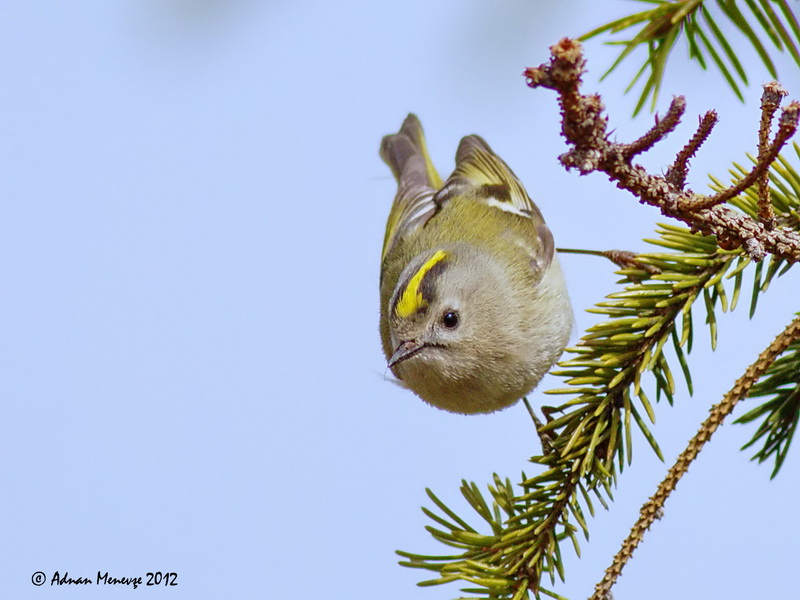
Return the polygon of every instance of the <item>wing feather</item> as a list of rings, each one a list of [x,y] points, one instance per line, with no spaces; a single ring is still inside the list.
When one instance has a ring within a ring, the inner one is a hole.
[[[385,136],[381,144],[380,155],[389,166],[398,182],[398,188],[387,223],[382,256],[382,261],[397,242],[425,225],[451,198],[462,196],[531,221],[536,233],[528,243],[523,244],[531,257],[531,267],[542,272],[550,266],[555,250],[552,235],[535,203],[529,197],[522,184],[507,165],[479,135],[468,135],[461,140],[456,155],[456,169],[443,184],[429,157],[421,124],[415,115],[409,114],[398,133]]]
[[[470,135],[462,139],[456,154],[456,168],[436,197],[436,202],[441,204],[449,197],[459,194],[468,194],[485,203],[505,211],[529,217],[538,224],[545,222],[540,211],[530,198],[519,180],[501,158],[494,153],[486,142],[480,136]]]

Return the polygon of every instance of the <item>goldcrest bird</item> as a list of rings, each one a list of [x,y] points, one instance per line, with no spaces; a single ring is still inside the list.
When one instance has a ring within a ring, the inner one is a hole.
[[[400,381],[430,405],[456,413],[488,413],[510,406],[531,391],[561,355],[573,328],[573,315],[552,235],[539,210],[510,169],[477,134],[463,137],[457,150],[455,170],[443,184],[428,155],[421,124],[415,115],[409,114],[398,133],[384,137],[379,151],[399,184],[388,219],[383,247],[380,282],[380,333],[389,368]]]

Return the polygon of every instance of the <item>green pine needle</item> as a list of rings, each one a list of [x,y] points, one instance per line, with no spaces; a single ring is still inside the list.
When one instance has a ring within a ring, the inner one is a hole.
[[[689,57],[705,70],[709,64],[714,64],[739,100],[745,99],[739,84],[748,86],[747,75],[736,52],[740,36],[744,38],[756,52],[768,73],[774,80],[778,76],[768,48],[779,51],[786,50],[800,67],[800,25],[788,0],[740,0],[748,9],[748,15],[743,14],[735,0],[661,0],[636,0],[654,7],[597,27],[580,37],[581,41],[600,36],[611,36],[623,33],[630,37],[626,40],[610,40],[605,43],[622,46],[622,50],[603,78],[614,72],[621,63],[640,47],[647,48],[647,58],[625,92],[632,90],[644,77],[644,82],[633,115],[640,111],[650,98],[653,110],[659,95],[668,57],[681,38],[685,37]],[[753,21],[771,43],[766,46],[751,26]]]

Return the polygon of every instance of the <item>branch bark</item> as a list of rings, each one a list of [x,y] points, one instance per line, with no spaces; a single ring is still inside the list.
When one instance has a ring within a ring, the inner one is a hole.
[[[759,356],[757,360],[750,366],[718,404],[714,406],[698,432],[688,444],[659,486],[656,492],[640,510],[640,516],[602,579],[596,586],[595,591],[589,600],[607,600],[610,596],[610,591],[626,564],[654,521],[663,515],[663,507],[667,499],[700,451],[740,400],[746,398],[752,386],[759,380],[778,357],[796,340],[800,337],[800,317],[796,317]]]
[[[629,190],[643,203],[658,207],[664,215],[675,218],[689,225],[694,231],[717,236],[719,246],[729,250],[741,247],[753,260],[761,261],[768,252],[791,262],[800,261],[800,234],[792,229],[774,227],[775,221],[762,200],[761,218],[757,220],[730,207],[725,203],[751,185],[763,182],[768,169],[788,139],[796,132],[800,118],[800,102],[791,102],[781,113],[777,132],[772,143],[762,142],[758,160],[752,172],[739,184],[712,196],[698,194],[684,187],[689,160],[707,138],[716,120],[716,115],[709,113],[701,121],[697,133],[681,151],[666,176],[649,174],[642,166],[631,163],[631,158],[660,141],[676,126],[684,110],[685,100],[681,97],[674,98],[665,118],[638,140],[630,144],[622,144],[609,141],[608,118],[602,114],[604,107],[599,95],[584,95],[579,92],[585,63],[580,43],[567,37],[551,47],[551,59],[549,63],[527,69],[525,73],[529,87],[545,87],[558,91],[562,117],[562,134],[573,148],[559,157],[562,164],[569,169],[575,168],[583,175],[597,170],[606,173],[619,188]],[[762,134],[769,131],[769,126],[783,93],[775,91],[777,84],[769,84],[770,101],[762,103]]]

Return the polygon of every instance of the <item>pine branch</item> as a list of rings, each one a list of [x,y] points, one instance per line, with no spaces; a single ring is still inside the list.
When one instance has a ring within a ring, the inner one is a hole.
[[[768,252],[792,262],[800,261],[800,234],[787,228],[770,228],[765,223],[729,208],[725,203],[759,180],[775,160],[784,143],[796,131],[800,117],[800,102],[791,102],[781,113],[778,130],[772,143],[746,179],[712,196],[697,194],[683,187],[688,159],[706,138],[711,116],[703,121],[692,143],[682,150],[668,176],[651,175],[641,166],[632,164],[625,158],[631,147],[654,144],[652,132],[645,135],[646,143],[621,144],[610,141],[607,130],[608,118],[602,115],[603,105],[599,96],[580,94],[581,77],[585,64],[580,43],[565,38],[551,48],[552,58],[550,63],[525,70],[529,87],[546,87],[558,91],[562,112],[562,134],[573,148],[559,158],[568,169],[575,168],[583,174],[598,170],[607,174],[620,188],[630,191],[643,203],[658,207],[663,214],[684,221],[695,231],[716,236],[721,247],[726,249],[743,248],[753,260],[760,261]],[[683,113],[684,99],[680,97],[674,99],[668,114]]]
[[[590,600],[605,600],[609,597],[611,589],[646,532],[655,520],[662,517],[664,503],[701,450],[725,419],[733,410],[739,401],[748,396],[755,383],[765,374],[779,356],[800,339],[800,317],[797,317],[760,355],[757,359],[736,382],[720,403],[712,408],[709,416],[681,454],[655,493],[640,511],[640,516],[602,580],[598,583]]]
[[[761,381],[754,385],[750,393],[750,397],[769,397],[766,401],[735,421],[739,424],[746,424],[760,420],[761,422],[753,437],[742,449],[747,449],[762,441],[762,448],[752,457],[760,463],[774,458],[774,466],[771,477],[775,477],[783,464],[800,420],[800,343],[796,341],[788,349],[786,354],[774,362]]]
[[[785,144],[796,131],[798,123],[798,114],[800,110],[800,103],[791,103],[783,113],[780,118],[778,131],[773,142],[769,143],[768,138],[771,121],[771,117],[777,108],[779,98],[787,94],[778,84],[774,82],[765,86],[765,91],[762,97],[762,116],[759,134],[759,156],[753,168],[746,176],[730,187],[712,196],[698,196],[692,199],[682,198],[678,200],[679,209],[691,211],[698,211],[728,202],[756,183],[765,188],[768,184],[767,176],[769,168],[776,159]],[[771,227],[766,227],[767,231],[774,227],[774,222]],[[763,199],[759,204],[764,205]]]
[[[678,153],[674,162],[669,168],[665,176],[666,181],[677,188],[683,189],[685,184],[688,173],[688,165],[689,161],[708,137],[718,121],[718,117],[715,111],[709,111],[700,118],[698,128],[695,134],[679,153]]]
[[[757,53],[772,79],[778,77],[776,69],[768,50],[770,46],[779,51],[787,50],[796,64],[800,67],[800,27],[788,0],[744,0],[747,16],[739,9],[737,0],[715,0],[718,16],[712,15],[710,0],[638,0],[653,6],[649,9],[621,18],[601,26],[579,37],[581,41],[605,34],[614,34],[639,28],[631,39],[607,43],[621,46],[622,50],[616,60],[603,76],[605,78],[638,48],[646,47],[648,57],[626,91],[630,91],[645,73],[649,72],[634,111],[636,115],[650,97],[654,109],[670,53],[684,36],[690,59],[695,60],[701,68],[706,69],[711,65],[715,66],[739,99],[745,100],[739,84],[748,85],[748,78],[738,56],[739,45],[728,40],[729,34],[738,31]],[[766,35],[768,42],[753,29],[752,23]],[[717,23],[720,17],[725,19],[726,28]]]
[[[788,93],[775,84],[767,84],[764,89],[764,93],[762,97],[762,117],[759,129],[759,151],[757,165],[767,162],[770,149],[769,139],[771,124],[775,113],[779,107],[782,97]],[[759,214],[760,220],[769,231],[776,226],[775,217],[769,194],[769,181],[768,172],[763,172],[758,180]]]

